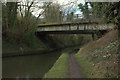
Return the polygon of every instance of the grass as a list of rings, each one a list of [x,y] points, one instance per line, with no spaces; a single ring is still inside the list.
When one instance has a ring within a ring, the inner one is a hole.
[[[84,71],[83,72],[85,75],[85,77],[90,78],[117,78],[118,76],[118,57],[117,50],[118,50],[117,46],[119,43],[118,44],[117,32],[115,31],[111,31],[105,35],[101,38],[95,41],[89,43],[80,49],[80,51],[75,56],[77,59],[79,63],[82,67]]]
[[[48,73],[45,74],[44,78],[68,78],[69,77],[69,73],[68,70],[69,72],[68,67],[68,54],[67,53],[63,53],[56,62],[53,66],[48,72]]]
[[[83,57],[82,59],[82,55],[81,57],[80,52],[74,55],[74,56],[77,60],[79,63],[79,64],[81,67],[83,71],[83,75],[85,78],[89,78],[91,75],[90,76],[90,72],[92,69],[91,70],[92,67],[88,64],[90,63],[85,60],[84,59]]]
[[[83,73],[83,77],[86,78],[100,78],[101,74],[98,73],[100,72],[96,70],[95,73],[96,73],[93,77],[93,72],[92,71],[94,70],[93,63],[88,61],[88,60],[84,58],[84,57],[81,53],[81,51],[78,52],[78,53],[74,55],[77,60],[78,61],[80,66],[81,66]]]

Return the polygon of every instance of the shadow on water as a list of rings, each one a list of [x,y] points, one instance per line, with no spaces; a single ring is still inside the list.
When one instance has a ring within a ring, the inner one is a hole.
[[[61,54],[60,50],[59,52],[56,52],[45,54],[36,55],[28,56],[12,57],[4,58],[2,60],[2,65],[3,69],[2,69],[3,71],[2,72],[3,78],[41,78],[45,75],[44,74],[48,72],[49,70],[53,65]]]

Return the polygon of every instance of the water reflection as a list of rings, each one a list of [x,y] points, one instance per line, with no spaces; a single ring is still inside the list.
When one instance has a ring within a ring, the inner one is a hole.
[[[41,78],[45,75],[44,74],[48,72],[48,71],[53,65],[60,55],[60,52],[55,53],[41,54],[40,55],[24,56],[15,57],[3,58],[2,62],[3,72],[3,78],[17,78],[15,79],[22,78]]]

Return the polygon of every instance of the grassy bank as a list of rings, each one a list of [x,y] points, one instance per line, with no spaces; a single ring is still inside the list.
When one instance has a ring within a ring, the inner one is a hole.
[[[117,78],[118,76],[118,51],[117,53],[118,48],[117,48],[119,43],[118,42],[117,31],[111,31],[105,35],[101,38],[95,41],[91,42],[83,47],[81,49],[75,56],[77,59],[79,63],[82,67],[84,70],[83,69],[85,76],[85,77],[90,78]]]
[[[78,60],[76,61],[78,61],[80,66],[81,66],[83,73],[83,77],[88,78],[92,77],[91,76],[90,73],[91,75],[90,71],[91,73],[92,67],[88,61],[83,58],[80,54],[80,52],[77,54],[73,56]]]
[[[30,47],[27,45],[23,43],[20,44],[15,42],[10,42],[6,40],[3,38],[2,43],[2,53],[3,57],[6,56],[10,56],[23,55],[31,54],[35,53],[39,53],[39,52],[43,53],[47,51],[47,50],[50,51],[53,49],[49,48],[43,44],[40,40],[36,40],[35,44],[31,47]]]
[[[56,62],[53,66],[48,72],[48,73],[45,74],[44,78],[68,78],[69,77],[69,73],[68,70],[69,72],[68,67],[68,54],[67,53],[63,53]]]
[[[55,49],[56,48],[51,48],[46,45],[40,40],[36,37],[35,42],[33,46],[29,46],[24,43],[18,43],[6,40],[3,38],[2,43],[2,49],[3,57],[14,56],[26,55],[30,55],[33,54],[31,55],[43,53],[48,53],[52,51],[55,51],[59,49],[59,50],[63,49],[65,51],[73,50],[77,48],[79,48],[83,45],[89,42],[90,41],[92,40],[90,38],[90,40],[86,38],[85,35],[80,35],[83,36],[84,36],[82,42],[78,42],[82,44],[76,44],[76,46],[73,42],[73,45],[69,46],[71,45],[63,46],[59,46],[59,47]],[[88,36],[87,34],[87,37],[91,38],[89,34]],[[56,43],[58,44],[59,42],[58,43],[56,39]],[[54,38],[53,36],[53,40],[55,40]],[[66,42],[67,41],[63,42],[66,43]],[[62,39],[61,40],[62,42]]]

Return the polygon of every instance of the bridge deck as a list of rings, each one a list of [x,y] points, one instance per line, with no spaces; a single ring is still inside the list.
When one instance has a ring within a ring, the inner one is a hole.
[[[38,33],[47,34],[93,34],[94,32],[89,30],[85,31],[81,30],[75,30],[67,31],[69,30],[66,30],[62,31],[41,31]]]
[[[71,25],[75,25],[88,24],[98,24],[98,22],[68,22],[64,23],[58,23],[46,24],[39,24],[38,27],[47,27],[50,26],[48,27],[57,26],[55,27],[62,26]]]
[[[114,24],[111,23],[107,24],[99,24],[95,22],[88,22],[90,23],[86,22],[81,22],[83,23],[66,23],[56,24],[52,24],[38,25],[38,27],[37,32],[45,34],[93,34],[94,32],[94,31],[98,30],[105,31],[111,29],[115,28],[114,27]]]

